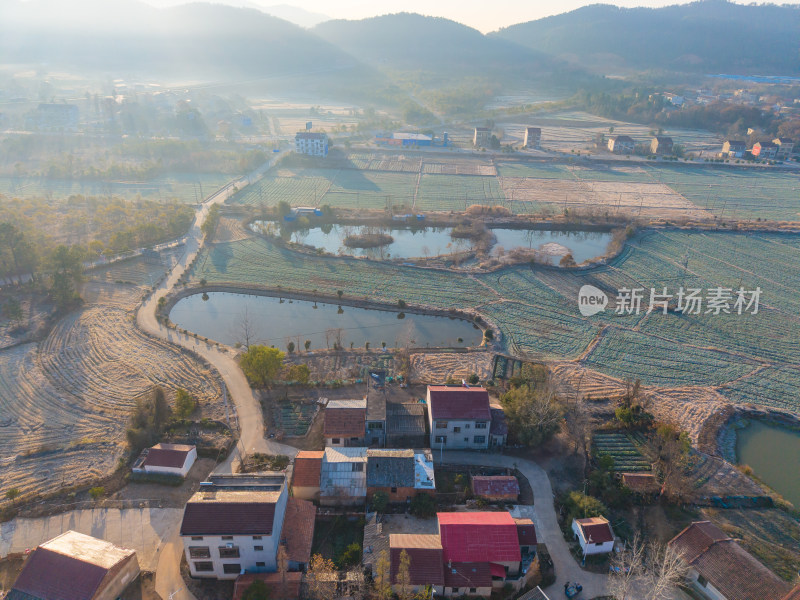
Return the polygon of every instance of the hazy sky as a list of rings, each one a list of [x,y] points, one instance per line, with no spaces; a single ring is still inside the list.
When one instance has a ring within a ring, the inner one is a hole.
[[[403,11],[445,17],[465,24],[485,32],[496,30],[501,27],[569,11],[584,5],[602,2],[628,7],[639,6],[653,7],[686,3],[682,0],[604,0],[535,0],[370,0],[217,0],[218,2],[237,5],[258,5],[265,6],[283,4],[302,8],[309,11],[324,14],[334,18],[356,19]],[[181,4],[182,0],[144,0],[155,6]]]

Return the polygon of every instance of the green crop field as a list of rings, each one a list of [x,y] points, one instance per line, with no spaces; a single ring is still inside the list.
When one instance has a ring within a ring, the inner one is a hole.
[[[202,252],[191,276],[211,282],[245,282],[332,294],[341,289],[349,296],[366,297],[395,304],[399,298],[409,303],[440,308],[472,308],[498,326],[509,353],[536,360],[577,359],[589,367],[616,377],[640,378],[647,384],[664,386],[711,385],[735,402],[748,402],[795,410],[800,409],[800,368],[800,299],[795,290],[800,278],[800,237],[781,234],[692,233],[675,231],[648,231],[636,237],[619,258],[610,265],[581,273],[521,266],[490,273],[470,275],[348,258],[307,256],[277,247],[262,238],[219,244]],[[612,309],[591,317],[582,317],[577,309],[577,290],[587,283],[613,294],[621,287],[664,288],[675,293],[679,287],[708,289],[719,286],[762,290],[758,314],[683,315],[675,313],[617,315]]]
[[[612,470],[619,472],[648,472],[652,469],[649,461],[640,453],[629,435],[621,433],[595,433],[592,442],[595,456],[607,455],[615,461]]]
[[[415,207],[420,211],[432,210],[446,210],[463,211],[472,204],[493,205],[504,202],[505,196],[496,177],[465,175],[448,175],[424,174],[421,179]]]

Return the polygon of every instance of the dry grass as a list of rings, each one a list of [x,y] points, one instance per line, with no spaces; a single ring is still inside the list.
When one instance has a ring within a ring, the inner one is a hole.
[[[450,377],[460,380],[468,378],[471,374],[477,374],[481,381],[491,378],[493,354],[486,352],[454,353],[416,353],[410,355],[411,373],[411,380],[416,383],[437,384],[442,384]]]

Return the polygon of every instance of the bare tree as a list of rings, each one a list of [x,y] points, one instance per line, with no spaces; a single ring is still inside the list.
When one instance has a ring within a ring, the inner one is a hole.
[[[255,323],[250,318],[248,308],[246,305],[240,314],[238,322],[240,335],[244,342],[245,349],[249,351],[251,341],[254,341],[258,334],[256,328]]]
[[[648,600],[668,600],[672,598],[677,587],[685,578],[688,568],[687,564],[680,555],[672,546],[654,543],[650,545],[647,564],[649,576],[651,580],[651,589]]]
[[[374,597],[378,600],[389,600],[392,595],[390,567],[390,561],[386,550],[382,550],[376,563],[375,576],[373,582],[373,587]]]
[[[608,591],[615,600],[670,600],[685,577],[688,567],[679,554],[670,546],[656,542],[645,544],[638,533],[627,548],[612,558],[611,568],[612,572],[608,581]]]
[[[406,550],[404,548],[400,554],[400,560],[397,573],[398,596],[399,600],[412,600],[414,595],[410,574],[410,558]]]
[[[644,565],[645,559],[645,547],[638,532],[630,544],[621,552],[617,553],[611,558],[610,575],[608,581],[608,593],[616,600],[636,600],[637,579]]]
[[[305,579],[307,596],[315,600],[328,600],[336,595],[337,583],[336,570],[332,560],[323,558],[321,555],[317,554],[312,557],[308,567]]]
[[[662,478],[661,494],[676,500],[680,500],[692,493],[694,481],[687,473],[689,469],[690,456],[689,452],[691,445],[688,435],[672,425],[666,424],[658,427],[656,433],[652,438],[651,446],[656,457],[656,466]]]

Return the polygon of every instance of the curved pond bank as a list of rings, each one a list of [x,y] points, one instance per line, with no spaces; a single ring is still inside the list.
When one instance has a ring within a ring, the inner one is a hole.
[[[800,507],[800,445],[800,432],[776,425],[756,420],[750,420],[747,426],[737,431],[736,452],[738,462],[750,466],[756,476],[796,506]]]
[[[210,292],[206,301],[201,294],[188,296],[179,300],[170,311],[169,318],[178,327],[229,345],[245,342],[245,315],[248,323],[250,342],[272,345],[285,350],[289,341],[294,342],[296,348],[302,349],[306,340],[311,340],[311,349],[330,348],[336,342],[345,347],[363,347],[368,341],[371,348],[379,349],[384,341],[387,347],[460,347],[477,346],[481,343],[482,333],[475,325],[461,319],[384,310],[369,309],[350,306],[247,294],[223,292]]]

